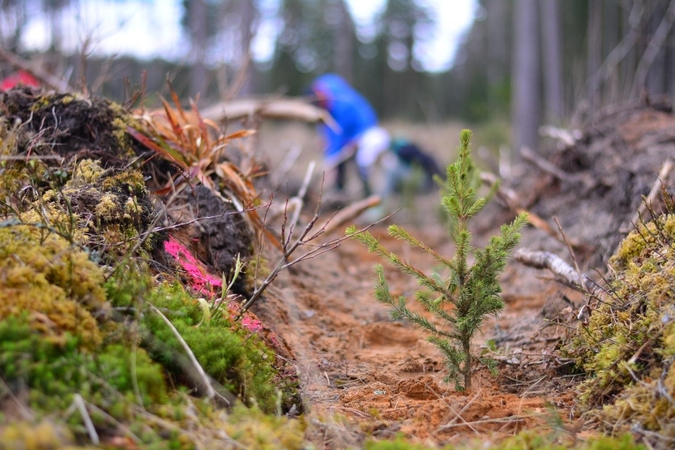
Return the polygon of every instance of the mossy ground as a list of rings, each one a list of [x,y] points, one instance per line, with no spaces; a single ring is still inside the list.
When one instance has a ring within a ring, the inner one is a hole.
[[[580,403],[588,416],[596,417],[603,428],[612,431],[631,429],[646,435],[655,448],[669,448],[675,438],[675,375],[672,367],[675,356],[675,246],[675,216],[671,211],[646,224],[640,224],[622,243],[616,254],[610,261],[612,277],[607,288],[591,315],[588,324],[580,326],[578,334],[569,343],[567,349],[580,365],[591,376],[579,387]]]
[[[126,130],[129,119],[123,109],[104,100],[44,94],[26,88],[0,94],[3,111],[0,121],[0,154],[5,157],[0,167],[0,439],[0,448],[52,449],[84,446],[163,448],[240,448],[237,439],[247,442],[246,448],[299,448],[303,440],[303,424],[274,415],[291,405],[298,386],[281,378],[275,355],[256,335],[236,324],[225,310],[208,309],[174,280],[149,269],[160,265],[150,257],[159,250],[163,237],[148,233],[157,215]],[[183,338],[210,379],[231,401],[251,405],[253,409],[238,407],[234,411],[200,398],[183,348],[175,332]],[[174,331],[154,311],[159,311],[172,323]],[[94,432],[85,423],[90,418]]]

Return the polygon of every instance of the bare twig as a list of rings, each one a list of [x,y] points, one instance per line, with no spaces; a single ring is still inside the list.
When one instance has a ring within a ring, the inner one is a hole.
[[[35,67],[29,62],[21,58],[17,55],[5,49],[0,46],[0,58],[5,60],[9,63],[17,68],[30,73],[48,87],[62,93],[73,92],[73,88],[68,85],[67,81],[53,75],[37,67]]]
[[[454,409],[450,408],[454,415],[456,416],[446,424],[439,427],[438,430],[441,430],[445,428],[453,426],[458,420],[461,420],[475,432],[478,433],[473,427],[466,422],[462,415],[473,403],[479,396],[482,390],[479,390],[461,409],[459,412],[454,411]]]
[[[278,170],[273,171],[273,176],[275,180],[274,184],[277,189],[286,178],[288,173],[302,152],[302,147],[299,145],[293,145],[289,150],[279,166]]]
[[[479,420],[471,422],[459,423],[450,424],[439,427],[439,429],[447,429],[459,427],[464,426],[468,426],[485,424],[492,423],[507,423],[519,422],[528,418],[537,417],[534,415],[521,415],[519,416],[515,415],[501,418]]]
[[[204,386],[206,393],[206,398],[211,399],[215,398],[216,393],[207,375],[202,367],[197,360],[194,354],[178,331],[169,319],[157,308],[153,305],[149,305],[150,309],[158,315],[170,329],[183,348],[198,374]]]
[[[647,197],[643,197],[643,201],[637,211],[632,215],[630,219],[619,228],[619,233],[627,233],[632,229],[633,225],[637,223],[640,217],[644,215],[652,206],[658,195],[661,190],[661,186],[666,185],[671,171],[673,167],[673,162],[668,158],[663,164],[656,179],[653,184]]]
[[[34,416],[28,407],[21,402],[15,395],[10,388],[6,383],[3,378],[0,377],[0,382],[7,394],[17,407],[20,414],[24,420],[33,420]],[[4,397],[4,393],[0,391],[0,398]]]
[[[577,273],[579,280],[584,280],[584,277],[578,263],[575,252],[573,251],[572,246],[569,241],[561,225],[557,216],[555,216],[554,220],[558,228],[559,232],[563,239],[563,240],[567,247]],[[585,288],[585,283],[580,287]]]
[[[588,290],[576,271],[568,264],[555,254],[549,252],[537,251],[532,251],[521,247],[514,255],[515,260],[527,266],[539,269],[547,269],[555,275],[559,281],[571,288],[586,293]]]
[[[291,218],[288,236],[288,240],[292,238],[293,232],[297,224],[302,207],[304,203],[304,199],[311,180],[312,175],[316,165],[315,161],[311,161],[307,169],[304,180],[298,193],[292,200],[297,199],[295,203],[295,207]]]
[[[71,406],[66,412],[66,417],[69,417],[76,410],[78,410],[83,420],[85,428],[91,440],[93,445],[99,445],[100,440],[87,409],[84,401],[82,397],[79,393],[74,394],[73,402]]]
[[[522,147],[520,150],[520,154],[522,155],[523,159],[532,163],[543,171],[550,174],[563,181],[575,183],[581,181],[586,184],[594,182],[583,175],[573,174],[569,174],[547,160],[538,155],[538,154],[528,147]]]
[[[576,143],[580,136],[580,134],[578,130],[571,132],[565,129],[553,126],[548,125],[546,126],[541,126],[539,129],[539,133],[541,136],[550,137],[563,144],[568,147],[572,146]]]
[[[263,293],[276,278],[280,272],[306,260],[311,259],[340,246],[343,241],[350,237],[344,236],[339,238],[335,238],[318,245],[312,245],[312,242],[324,234],[331,223],[331,218],[316,231],[310,234],[314,228],[319,218],[319,209],[321,205],[321,200],[319,200],[313,217],[303,230],[295,241],[293,241],[289,231],[289,237],[284,239],[285,231],[288,221],[286,208],[284,215],[284,222],[282,225],[282,256],[270,273],[254,291],[250,298],[242,304],[240,312],[235,320],[241,319],[246,311],[261,297]],[[294,260],[290,260],[291,255],[302,246],[310,246],[312,248]],[[391,214],[376,222],[372,223],[357,232],[360,233],[389,218]]]
[[[336,214],[326,223],[321,226],[325,235],[329,234],[343,226],[348,222],[353,220],[369,208],[376,206],[381,202],[380,196],[374,195],[352,204],[341,210]]]
[[[87,406],[92,409],[95,413],[99,414],[120,429],[125,433],[137,444],[142,444],[142,440],[132,432],[130,428],[123,423],[119,421],[102,409],[91,403],[85,401]]]

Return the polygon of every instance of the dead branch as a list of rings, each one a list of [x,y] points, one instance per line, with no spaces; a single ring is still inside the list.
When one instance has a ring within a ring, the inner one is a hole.
[[[183,348],[200,378],[206,392],[206,397],[210,400],[214,399],[216,393],[209,379],[204,370],[197,360],[193,352],[180,334],[168,318],[157,308],[153,305],[149,305],[151,310],[159,316],[170,329]]]
[[[221,102],[201,110],[201,115],[216,122],[221,122],[252,117],[258,115],[267,119],[298,120],[312,123],[321,121],[332,127],[339,129],[339,127],[332,117],[324,109],[316,107],[301,99],[279,98],[271,99],[241,99]]]
[[[295,202],[295,207],[290,223],[289,234],[288,239],[291,239],[294,230],[297,225],[299,218],[300,213],[304,203],[304,199],[311,180],[312,175],[314,171],[316,165],[315,161],[311,161],[307,169],[304,180],[298,193],[292,200],[298,199]]]
[[[546,269],[555,275],[557,280],[563,284],[578,291],[586,293],[591,290],[586,283],[588,279],[584,276],[583,284],[576,270],[559,257],[551,252],[537,251],[521,248],[514,255],[515,260],[526,266],[538,269]]]
[[[581,181],[586,184],[590,182],[587,177],[568,173],[562,170],[547,160],[539,156],[538,154],[528,147],[522,147],[520,150],[520,154],[522,155],[523,159],[532,163],[543,171],[554,176],[560,180],[573,183]]]
[[[643,201],[636,212],[631,217],[628,221],[623,223],[619,229],[619,233],[628,233],[641,217],[645,215],[648,209],[652,210],[652,206],[661,190],[661,186],[667,185],[670,173],[673,167],[673,162],[669,159],[667,159],[662,166],[656,179],[653,184],[647,197],[643,197]]]
[[[576,255],[573,250],[572,246],[567,237],[557,216],[555,215],[554,220],[558,228],[559,232],[562,237],[564,242],[568,249],[569,254],[572,259],[579,280],[583,280],[583,274],[579,266]]]
[[[539,134],[545,137],[549,137],[561,143],[565,146],[569,147],[574,145],[580,137],[580,133],[578,129],[573,132],[562,128],[551,126],[541,126],[539,129]]]
[[[99,445],[100,441],[98,434],[93,424],[91,417],[88,412],[84,401],[82,397],[78,392],[74,396],[73,401],[71,405],[68,409],[65,414],[66,420],[77,410],[80,414],[86,430],[89,435],[91,441],[93,445]]]
[[[340,228],[360,215],[366,210],[381,203],[381,197],[374,195],[354,203],[341,210],[319,228],[323,228],[325,236]]]
[[[48,72],[34,66],[29,62],[21,58],[17,55],[1,47],[0,48],[0,58],[5,60],[10,64],[19,69],[28,72],[48,87],[60,93],[74,92],[73,88],[68,85],[67,81],[53,75]]]

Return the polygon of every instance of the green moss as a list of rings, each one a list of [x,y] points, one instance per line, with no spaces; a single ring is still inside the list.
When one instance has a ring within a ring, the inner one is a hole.
[[[74,170],[72,178],[68,183],[72,186],[97,183],[104,173],[104,169],[100,166],[99,162],[89,159],[84,159],[78,163]]]
[[[18,449],[29,450],[65,450],[77,448],[73,445],[73,436],[67,428],[46,420],[43,420],[35,424],[27,422],[16,422],[1,428],[0,429],[0,450],[14,450]]]
[[[560,443],[544,433],[528,430],[519,433],[496,444],[488,444],[483,440],[468,444],[442,447],[447,450],[467,450],[471,449],[508,450],[626,450],[648,450],[643,445],[635,443],[633,437],[627,434],[614,438],[601,436],[592,438],[586,441],[569,439],[564,443]],[[395,440],[387,441],[367,441],[363,447],[367,450],[425,450],[435,448],[413,443],[399,435]]]
[[[61,340],[66,332],[81,338],[84,345],[92,347],[100,343],[102,338],[92,313],[105,316],[105,294],[102,288],[104,279],[102,270],[90,260],[88,254],[70,244],[63,238],[52,233],[22,225],[0,229],[0,320],[28,311],[32,328],[55,340]]]
[[[213,314],[209,321],[204,321],[204,312],[197,300],[193,298],[178,284],[164,284],[154,287],[148,276],[142,270],[130,270],[111,277],[106,286],[109,298],[114,307],[137,307],[143,302],[148,302],[159,308],[172,323],[188,345],[203,368],[210,376],[248,404],[256,404],[265,412],[276,412],[278,385],[285,385],[277,381],[278,375],[274,366],[275,356],[258,337],[243,330],[233,323],[224,308]],[[178,384],[185,378],[178,360],[183,354],[183,348],[175,336],[159,315],[149,312],[143,314],[142,327],[146,334],[145,344],[154,359],[168,369]],[[288,389],[287,395],[296,394],[292,389]],[[139,275],[133,276],[134,271]]]
[[[230,437],[251,450],[268,450],[285,449],[292,450],[304,448],[304,425],[299,421],[265,414],[257,408],[246,409],[240,406],[234,408],[224,427]]]
[[[33,332],[26,314],[18,317],[11,317],[0,321],[0,370],[4,379],[10,386],[22,384],[28,387],[30,406],[39,412],[48,413],[66,410],[72,404],[75,394],[81,395],[84,400],[95,405],[120,421],[132,418],[132,407],[137,401],[133,387],[134,379],[144,405],[149,405],[167,402],[168,398],[160,365],[152,362],[144,350],[140,349],[134,354],[121,345],[115,344],[98,347],[95,353],[78,350],[80,346],[79,339],[68,334],[62,343],[54,343]]]
[[[567,346],[567,351],[576,358],[577,364],[591,375],[579,388],[581,405],[589,414],[595,416],[610,429],[621,429],[631,424],[656,432],[668,438],[675,438],[675,402],[675,375],[671,375],[675,351],[675,241],[675,214],[666,214],[645,225],[641,224],[623,241],[614,257],[610,261],[613,275],[606,293],[593,311],[587,325],[581,326],[578,333]]]

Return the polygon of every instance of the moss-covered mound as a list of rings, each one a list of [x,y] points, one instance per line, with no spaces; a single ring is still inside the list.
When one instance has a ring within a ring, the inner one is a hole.
[[[568,348],[581,367],[591,375],[580,387],[580,402],[585,410],[601,417],[601,422],[614,431],[631,427],[633,431],[645,434],[656,447],[669,448],[675,440],[675,371],[672,367],[675,356],[675,215],[670,212],[646,224],[642,224],[625,239],[610,263],[612,277],[606,290],[599,298],[587,324],[580,326],[577,336],[573,339]]]
[[[30,423],[58,441],[51,446],[33,448],[61,448],[68,443],[124,438],[140,444],[165,443],[172,448],[188,448],[211,433],[213,438],[232,419],[218,412],[215,404],[203,403],[209,414],[199,422],[200,433],[192,433],[197,426],[190,414],[197,400],[187,394],[200,392],[198,384],[203,381],[193,376],[198,367],[190,361],[181,340],[186,343],[222,398],[233,403],[237,398],[268,413],[274,413],[292,401],[297,387],[282,380],[275,366],[275,356],[258,337],[232,321],[226,309],[210,309],[188,294],[179,284],[155,283],[144,265],[135,259],[118,265],[105,282],[105,270],[96,265],[83,250],[47,228],[5,221],[0,229],[0,371],[3,383],[0,392],[17,402],[0,404],[0,435],[23,436],[21,430]],[[291,442],[302,441],[302,427],[284,425],[277,420],[261,426],[260,433],[274,440],[285,434]],[[43,424],[48,418],[56,428]],[[194,428],[183,429],[184,420]]]
[[[15,136],[16,154],[30,154],[51,158],[58,156],[81,159],[100,159],[106,161],[105,168],[126,166],[129,159],[134,157],[131,137],[126,134],[126,127],[130,120],[128,112],[120,106],[105,99],[94,97],[84,97],[77,94],[54,94],[27,87],[22,87],[0,93],[0,101],[3,119],[8,127],[21,127],[22,133]]]
[[[24,225],[0,227],[0,321],[26,313],[32,328],[47,337],[49,341],[63,343],[67,333],[79,338],[83,345],[94,347],[101,343],[102,337],[95,317],[103,318],[106,314],[105,294],[102,288],[104,278],[102,270],[90,260],[88,254],[70,244],[62,237],[46,230]]]
[[[127,124],[134,121],[120,106],[103,99],[80,98],[76,95],[47,94],[27,87],[0,93],[0,154],[2,158],[0,170],[0,215],[16,217],[25,223],[50,227],[70,241],[84,246],[111,262],[132,251],[157,249],[160,240],[153,236],[140,235],[149,230],[154,216],[154,205],[146,188],[143,175],[130,138],[126,132]],[[143,248],[138,243],[146,243]]]
[[[299,448],[303,440],[303,425],[280,417],[265,417],[299,405],[296,381],[283,379],[275,353],[252,331],[233,321],[225,301],[215,306],[215,298],[199,299],[178,283],[163,259],[162,235],[155,233],[162,199],[151,196],[126,129],[131,120],[122,108],[105,100],[47,94],[23,88],[0,94],[0,448],[56,449],[80,446],[114,448],[242,448],[242,443],[249,448]],[[205,386],[212,386],[217,395],[213,399],[205,398]],[[232,410],[235,403],[255,408]],[[216,237],[227,242],[227,234]]]

